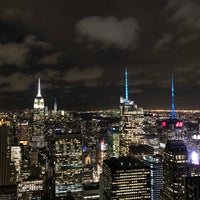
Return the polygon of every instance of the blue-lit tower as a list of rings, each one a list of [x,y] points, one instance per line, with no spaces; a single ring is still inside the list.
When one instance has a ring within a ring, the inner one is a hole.
[[[126,67],[125,69],[125,99],[124,97],[120,97],[120,115],[121,119],[120,126],[120,146],[119,150],[120,152],[120,156],[127,156],[129,153],[129,146],[134,143],[144,143],[145,140],[143,127],[144,113],[143,108],[138,108],[134,101],[130,100],[128,94],[129,96],[128,85],[128,71]]]
[[[172,120],[176,119],[176,115],[174,101],[174,84],[173,73],[172,75],[172,86],[171,90],[172,94],[170,95],[172,95],[171,108],[171,118]]]
[[[129,95],[128,88],[128,71],[126,67],[125,70],[125,101],[128,102],[129,100],[128,93]]]

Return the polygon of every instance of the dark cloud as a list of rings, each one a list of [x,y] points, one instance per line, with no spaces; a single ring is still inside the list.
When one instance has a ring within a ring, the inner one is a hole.
[[[12,65],[22,66],[27,61],[29,53],[30,52],[28,46],[27,46],[23,43],[7,43],[5,44],[0,44],[0,64],[1,66],[5,64]]]
[[[58,63],[60,58],[63,56],[63,53],[59,52],[57,53],[52,53],[52,54],[41,57],[39,61],[39,64],[52,65],[54,65]]]
[[[34,35],[28,35],[24,40],[24,44],[31,47],[37,47],[41,48],[45,50],[52,50],[53,48],[52,44],[48,43],[49,42],[41,41],[37,40],[37,37]]]
[[[156,42],[155,47],[156,49],[164,47],[162,48],[165,48],[167,45],[168,47],[168,44],[172,41],[173,37],[173,35],[169,33],[163,33],[161,38]]]
[[[1,12],[0,17],[0,19],[6,22],[13,22],[18,21],[29,22],[30,19],[34,17],[34,16],[33,12],[27,10],[15,9],[5,9]]]
[[[124,96],[124,68],[128,67],[129,77],[129,88],[130,96],[138,105],[148,108],[164,107],[169,109],[170,103],[171,74],[174,73],[176,100],[181,103],[176,107],[188,105],[194,108],[200,98],[199,92],[200,59],[199,55],[200,49],[200,3],[196,0],[168,0],[164,1],[146,0],[109,1],[105,0],[97,1],[62,1],[45,0],[38,4],[31,0],[2,0],[0,15],[0,90],[0,105],[4,108],[10,107],[12,101],[14,107],[28,105],[30,109],[37,89],[37,79],[41,77],[42,89],[42,95],[44,95],[46,104],[56,97],[58,98],[59,106],[68,109],[117,108],[119,104],[119,96]]]
[[[140,94],[144,92],[144,90],[136,88],[133,88],[129,90],[129,93],[132,94]]]
[[[88,17],[81,20],[77,23],[76,27],[76,31],[80,41],[87,39],[89,43],[98,42],[105,48],[113,47],[121,49],[131,49],[135,47],[136,47],[138,41],[138,37],[140,29],[138,24],[136,20],[133,18],[127,18],[120,20],[119,20],[115,17],[103,17],[105,18],[99,17],[94,16],[92,17]]]
[[[103,69],[99,67],[90,67],[83,69],[82,69],[78,67],[74,67],[65,72],[64,76],[63,77],[64,80],[67,81],[71,82],[78,81],[92,80],[95,79],[102,77],[103,73]]]
[[[0,76],[0,85],[2,84],[4,85],[0,87],[1,88],[0,91],[3,92],[14,92],[19,91],[17,92],[24,91],[28,90],[34,79],[34,77],[30,75],[31,76],[27,76],[27,74],[19,73],[18,72],[8,76]]]
[[[180,37],[178,40],[178,43],[185,45],[187,44],[191,44],[191,43],[196,41],[196,39],[197,41],[200,35],[200,31],[199,33],[192,33],[188,35]]]

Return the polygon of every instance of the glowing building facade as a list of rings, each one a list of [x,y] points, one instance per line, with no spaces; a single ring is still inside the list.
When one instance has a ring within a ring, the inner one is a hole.
[[[61,134],[56,134],[55,139],[55,153],[54,157],[55,169],[54,167],[55,175],[55,199],[59,199],[66,198],[70,192],[74,199],[78,199],[78,200],[82,199],[83,194],[82,177],[83,166],[82,155],[82,137],[80,133],[65,133]]]
[[[41,90],[40,79],[38,79],[38,89],[36,98],[34,99],[34,103],[33,107],[34,109],[38,109],[44,112],[44,100],[41,94]]]
[[[129,100],[128,93],[128,73],[126,68],[125,73],[125,94],[126,98],[120,97],[120,116],[121,120],[120,125],[120,154],[121,156],[125,156],[129,154],[129,146],[134,143],[145,143],[145,134],[143,130],[144,124],[143,126],[144,118],[144,113],[143,108],[138,108],[134,101]]]
[[[160,200],[160,192],[163,187],[163,160],[162,156],[158,155],[154,155],[150,156],[144,156],[144,158],[143,159],[145,164],[150,167],[151,171],[150,173],[151,179],[151,200]]]
[[[182,140],[168,140],[165,149],[163,159],[164,157],[163,164],[163,178],[164,182],[162,194],[162,200],[172,200],[170,199],[177,200],[184,199],[184,180],[187,175],[188,177],[188,152],[186,146],[183,142]]]
[[[137,159],[134,159],[130,157],[124,157],[114,158],[114,157],[107,160],[104,160],[103,167],[103,172],[101,176],[100,193],[101,200],[133,200],[137,199],[150,200],[151,193],[150,190],[150,168],[146,165]]]
[[[109,158],[114,157],[119,157],[119,136],[120,138],[119,130],[114,127],[113,127],[111,131],[108,132],[108,147],[107,154]]]
[[[44,100],[41,94],[40,78],[39,80],[38,78],[38,88],[37,95],[34,100],[33,111],[33,132],[31,140],[31,146],[34,148],[41,148],[45,147],[45,143],[44,128]]]

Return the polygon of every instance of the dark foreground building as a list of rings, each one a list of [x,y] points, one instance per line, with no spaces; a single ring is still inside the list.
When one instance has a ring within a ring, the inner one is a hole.
[[[129,157],[121,157],[117,158],[111,158],[107,160],[104,160],[103,166],[103,170],[101,179],[100,194],[102,200],[125,200],[130,199],[134,200],[135,199],[150,200],[150,192],[150,167],[149,167],[137,159],[136,159]]]
[[[185,180],[185,200],[189,200],[200,199],[200,176],[196,176],[198,177],[187,177]]]
[[[163,189],[162,194],[162,200],[183,200],[184,198],[184,181],[186,176],[188,176],[188,152],[186,146],[182,140],[168,140],[166,146],[164,153],[163,169],[164,181]]]

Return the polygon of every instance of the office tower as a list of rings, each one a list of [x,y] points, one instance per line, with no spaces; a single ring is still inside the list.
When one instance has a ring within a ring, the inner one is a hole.
[[[154,153],[154,148],[145,144],[134,144],[130,146],[129,147],[129,155],[134,158],[137,158],[141,160],[143,159],[143,156],[147,156],[155,154]]]
[[[108,148],[107,152],[108,158],[115,157],[119,157],[119,141],[120,135],[119,130],[115,127],[112,128],[112,129],[108,131]]]
[[[20,144],[21,144],[25,146],[29,145],[28,144],[28,121],[26,120],[22,122],[21,121],[19,126],[21,130],[20,138],[19,141],[20,139]]]
[[[162,131],[160,134],[160,138],[162,143],[166,143],[168,138],[170,139],[177,140],[185,140],[184,124],[182,120],[178,119],[177,115],[175,111],[174,94],[174,79],[172,74],[171,87],[171,112],[170,116],[165,119],[159,122],[162,127]]]
[[[14,164],[16,171],[16,180],[19,181],[20,176],[21,172],[22,156],[21,150],[21,146],[11,146],[11,153],[10,151],[11,155],[11,160]]]
[[[84,190],[83,195],[84,199],[89,200],[99,200],[100,198],[99,186],[99,182],[97,183],[93,183],[86,185],[84,185]]]
[[[54,104],[54,112],[56,115],[57,111],[57,101],[55,97]]]
[[[195,176],[197,177],[186,177],[185,180],[185,196],[184,200],[196,200],[200,199],[200,176]]]
[[[17,195],[17,184],[13,185],[4,185],[0,186],[0,200],[18,200]]]
[[[43,199],[47,199],[43,196],[44,190],[44,182],[43,180],[35,179],[33,180],[27,180],[19,183],[18,186],[18,192],[17,190],[18,196],[17,200],[21,200],[28,199],[26,200],[32,199],[30,200],[37,199],[39,200]]]
[[[176,200],[180,200],[184,199],[184,179],[188,174],[188,167],[187,169],[188,161],[188,153],[187,148],[183,141],[179,140],[168,140],[165,149],[163,159],[164,157],[163,164],[163,178],[164,182],[162,194],[162,200],[172,200],[170,199]]]
[[[82,176],[83,169],[82,156],[82,137],[81,133],[69,133],[64,132],[66,133],[56,133],[55,138],[55,147],[54,160],[55,168],[54,166],[55,178],[55,199],[61,199],[65,198],[69,196],[69,192],[73,197],[74,199],[78,200],[82,199],[83,195]]]
[[[160,142],[159,135],[155,134],[148,134],[150,135],[146,135],[147,145],[148,145],[154,148],[154,154],[158,154],[160,145]]]
[[[163,187],[163,157],[160,155],[153,155],[151,156],[145,156],[143,157],[143,161],[146,165],[150,167],[151,171],[150,173],[151,175],[151,200],[160,200],[160,192]]]
[[[126,98],[120,97],[120,115],[121,119],[120,126],[120,156],[124,156],[128,155],[129,150],[129,146],[133,143],[145,143],[145,134],[143,130],[144,124],[143,126],[144,116],[144,112],[142,108],[138,108],[134,101],[129,100],[128,93],[128,72],[126,67],[125,72],[125,97]]]
[[[103,171],[101,176],[100,193],[100,199],[103,200],[132,200],[137,199],[150,200],[150,168],[146,165],[137,159],[134,159],[130,157],[124,157],[114,158],[114,157],[103,161]]]
[[[39,80],[38,78],[38,88],[37,95],[34,100],[33,111],[33,131],[31,141],[31,147],[34,148],[41,148],[45,147],[45,143],[44,126],[44,100],[41,94],[40,78]]]
[[[8,185],[15,184],[16,180],[16,170],[14,164],[11,160],[11,147],[14,139],[13,134],[10,128],[4,124],[0,126],[0,186],[4,185]]]
[[[35,99],[34,98],[34,103],[33,108],[38,110],[42,112],[44,112],[44,100],[41,94],[41,91],[40,78],[38,80],[38,86],[37,95]]]

